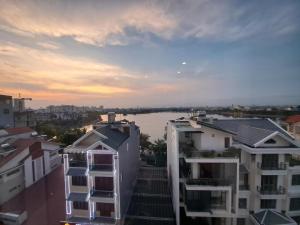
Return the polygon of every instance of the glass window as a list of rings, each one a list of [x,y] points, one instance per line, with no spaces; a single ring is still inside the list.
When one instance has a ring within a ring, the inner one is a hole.
[[[300,210],[300,198],[291,198],[290,201],[290,208],[291,212],[293,210]]]
[[[247,199],[245,198],[240,198],[239,201],[239,208],[242,209],[246,209],[247,207]]]
[[[246,219],[244,218],[237,218],[237,225],[245,225],[246,223]]]
[[[87,184],[87,177],[83,176],[72,176],[72,185],[77,186],[86,186]]]
[[[300,174],[298,175],[293,175],[292,178],[292,185],[300,185]]]
[[[276,208],[276,200],[272,199],[264,199],[262,200],[261,201],[261,209],[272,209]]]
[[[88,210],[88,202],[82,202],[74,201],[73,204],[73,208],[76,209],[84,210]]]

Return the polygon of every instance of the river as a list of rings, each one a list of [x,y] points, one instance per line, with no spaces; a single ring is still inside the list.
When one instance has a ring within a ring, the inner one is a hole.
[[[126,115],[120,114],[116,114],[116,121],[120,120],[125,119],[129,121],[135,121],[136,125],[140,126],[141,133],[144,133],[150,135],[150,141],[154,141],[158,139],[162,139],[164,135],[165,131],[165,127],[168,121],[174,119],[176,119],[182,117],[188,117],[188,113],[165,112],[164,112],[159,112],[161,113],[157,113],[137,114],[136,115],[130,114]],[[218,118],[224,118],[223,116],[217,115],[208,115]],[[103,115],[101,116],[104,121],[107,121],[107,115]],[[92,125],[89,125],[84,127],[88,130],[92,129]]]

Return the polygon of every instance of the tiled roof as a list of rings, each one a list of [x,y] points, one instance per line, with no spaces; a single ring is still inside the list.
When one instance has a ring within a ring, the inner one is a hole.
[[[11,145],[16,148],[16,150],[12,152],[0,160],[0,167],[1,167],[11,160],[15,157],[32,144],[35,143],[25,139],[18,139]]]
[[[11,145],[17,149],[0,160],[0,167],[1,167],[18,155],[22,152],[28,147],[32,146],[34,147],[31,149],[30,150],[30,154],[34,155],[33,156],[33,157],[41,155],[40,154],[39,150],[39,146],[34,146],[33,146],[33,145],[38,142],[38,141],[32,138],[28,138],[30,139],[18,139],[14,142]]]
[[[25,133],[34,132],[34,130],[28,127],[21,127],[19,128],[8,128],[4,130],[9,134],[7,135],[13,135]]]
[[[116,151],[118,148],[129,136],[128,134],[122,132],[116,128],[113,128],[112,125],[108,125],[99,128],[95,130],[108,138],[109,139],[106,139],[102,140],[102,142],[115,149]]]
[[[226,130],[232,131],[233,132],[237,134],[234,137],[235,140],[249,146],[252,146],[261,140],[267,137],[273,133],[275,132],[279,132],[289,138],[292,139],[292,137],[286,132],[284,130],[268,119],[225,119],[223,120],[218,120],[214,121],[214,125]]]
[[[287,117],[286,122],[289,123],[295,123],[300,122],[300,115],[295,115]]]

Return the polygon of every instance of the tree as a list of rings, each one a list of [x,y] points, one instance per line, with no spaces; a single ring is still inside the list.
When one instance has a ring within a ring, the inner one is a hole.
[[[60,135],[59,134],[58,140],[62,143],[66,145],[66,146],[72,144],[74,142],[86,133],[86,131],[85,129],[81,129],[75,128],[77,129],[71,129],[64,132]]]
[[[140,136],[140,145],[142,150],[147,149],[149,149],[150,145],[152,144],[149,140],[150,136],[147,134],[141,133]]]
[[[151,143],[150,149],[154,152],[155,158],[155,165],[158,166],[166,166],[167,156],[167,145],[165,141],[166,140],[161,139],[157,139],[152,145]]]

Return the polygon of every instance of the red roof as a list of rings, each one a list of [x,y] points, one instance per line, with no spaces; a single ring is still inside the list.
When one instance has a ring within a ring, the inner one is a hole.
[[[6,133],[7,131],[9,135],[13,135],[25,133],[34,132],[34,130],[28,127],[21,127],[19,128],[9,128],[5,129]]]
[[[300,122],[300,115],[295,115],[287,117],[286,122],[289,123],[295,123]]]
[[[32,146],[36,141],[33,139],[18,139],[11,145],[13,146],[17,149],[0,160],[0,167],[1,167],[11,160],[26,149],[28,147]]]

